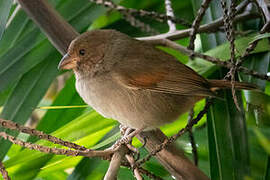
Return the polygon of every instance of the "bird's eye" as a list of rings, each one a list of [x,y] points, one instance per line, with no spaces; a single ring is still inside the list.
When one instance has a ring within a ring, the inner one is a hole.
[[[79,50],[79,54],[83,56],[84,54],[85,56],[85,51],[86,50],[83,49]]]

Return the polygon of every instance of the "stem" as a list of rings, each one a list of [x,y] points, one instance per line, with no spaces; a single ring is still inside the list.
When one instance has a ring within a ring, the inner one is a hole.
[[[65,54],[70,43],[73,39],[79,35],[72,26],[65,21],[58,13],[55,9],[50,6],[47,1],[43,0],[18,0],[18,1],[21,6],[26,12],[31,19],[35,22],[46,35],[50,41],[57,49],[60,53]]]
[[[117,179],[117,175],[120,168],[121,162],[126,153],[127,153],[128,149],[123,145],[121,145],[121,146],[113,155],[108,169],[104,178],[104,180],[115,180]]]
[[[190,29],[180,30],[178,30],[174,32],[170,33],[167,33],[153,36],[143,37],[138,38],[136,39],[143,40],[147,40],[149,41],[161,39],[165,39],[176,40],[187,37],[189,36],[192,30],[192,28],[188,28]],[[211,23],[202,25],[198,28],[197,33],[203,33],[212,32],[219,29],[222,25],[223,27],[223,18],[219,18]],[[245,12],[241,14],[236,16],[234,20],[234,23],[243,21],[244,20],[249,20],[253,18],[258,18],[260,17],[258,13]]]
[[[175,18],[173,17],[175,17],[174,14],[171,4],[171,1],[169,0],[165,0],[166,15],[169,17]],[[176,30],[176,26],[174,22],[170,19],[167,20],[167,21],[169,28],[169,32],[174,32]]]

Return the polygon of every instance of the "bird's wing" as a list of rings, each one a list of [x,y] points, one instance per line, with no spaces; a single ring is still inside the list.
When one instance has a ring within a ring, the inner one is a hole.
[[[129,63],[133,60],[129,60],[126,62],[121,62],[121,66],[118,66],[113,73],[116,81],[122,85],[128,88],[135,89],[146,89],[152,91],[165,93],[172,94],[184,95],[197,96],[217,96],[210,89],[208,81],[206,80],[191,69],[183,64],[174,60],[167,59],[167,61],[153,61],[150,63],[144,56],[144,59],[134,59],[133,63]]]

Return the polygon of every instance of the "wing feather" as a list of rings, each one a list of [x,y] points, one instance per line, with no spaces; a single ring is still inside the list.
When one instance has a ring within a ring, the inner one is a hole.
[[[134,53],[134,50],[131,50],[132,53],[126,52],[128,58],[121,61],[112,73],[115,80],[122,85],[128,88],[135,89],[143,89],[158,92],[181,95],[198,96],[216,96],[214,92],[210,90],[209,82],[190,68],[176,60],[175,58],[159,50],[145,50],[149,53],[139,53],[144,50],[137,48],[137,54]]]

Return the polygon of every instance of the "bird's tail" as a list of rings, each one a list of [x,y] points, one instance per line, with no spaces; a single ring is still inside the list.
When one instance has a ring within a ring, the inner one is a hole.
[[[210,88],[213,91],[217,90],[222,89],[232,88],[232,84],[231,81],[223,80],[209,80]],[[248,83],[240,82],[234,82],[235,88],[237,89],[254,90],[259,88],[256,85]]]

